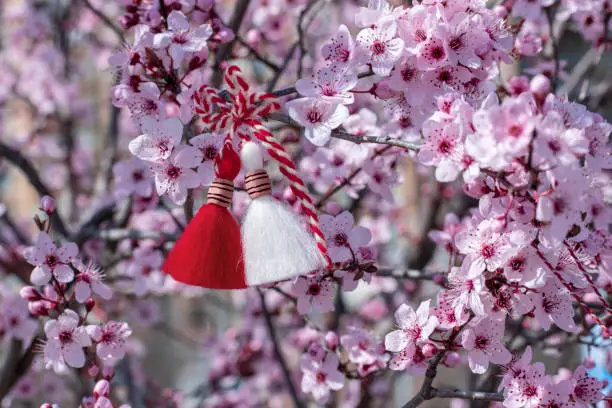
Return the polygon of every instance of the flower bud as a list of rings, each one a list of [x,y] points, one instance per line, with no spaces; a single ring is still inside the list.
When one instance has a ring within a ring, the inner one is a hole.
[[[114,376],[114,369],[113,367],[109,365],[105,365],[102,369],[102,374],[103,378],[110,381]]]
[[[500,18],[504,18],[507,17],[508,13],[508,9],[506,7],[502,6],[497,6],[493,8],[493,11],[496,16]]]
[[[338,214],[343,210],[341,206],[337,203],[333,201],[329,202],[328,202],[326,206],[326,211],[331,214],[337,215]]]
[[[35,301],[30,303],[29,302],[28,307],[30,314],[31,314],[36,317],[41,316],[47,316],[48,312],[47,302],[43,301]]]
[[[54,408],[52,407],[54,406],[49,403],[44,403],[39,407],[42,408]]]
[[[31,286],[25,286],[19,292],[21,297],[29,301],[36,301],[42,299],[42,295],[35,288]]]
[[[99,367],[95,364],[92,364],[87,368],[87,372],[89,376],[93,377],[97,376],[100,371]]]
[[[91,297],[85,301],[85,305],[87,312],[89,312],[94,308],[96,304],[95,300]]]
[[[433,357],[434,355],[438,353],[438,349],[435,345],[431,343],[426,343],[422,348],[422,353],[424,357],[429,358]]]
[[[551,83],[550,79],[546,76],[541,74],[538,74],[531,80],[530,85],[530,91],[539,99],[544,99],[550,93],[551,89]]]
[[[103,380],[98,381],[94,387],[93,393],[95,398],[105,397],[109,395],[110,389],[110,384],[107,380],[103,379]]]
[[[331,331],[327,332],[324,338],[326,347],[331,350],[334,351],[338,348],[339,342],[338,335],[334,332]]]
[[[583,360],[582,364],[585,368],[590,369],[594,368],[596,364],[594,360],[589,357],[588,357]]]
[[[322,361],[325,356],[325,352],[323,348],[319,342],[313,342],[308,348],[307,352],[314,360],[318,361]]]
[[[41,198],[40,205],[39,209],[49,215],[50,215],[55,212],[56,208],[56,204],[55,200],[51,197],[47,195],[46,195]]]
[[[461,358],[459,354],[455,352],[451,352],[446,355],[446,356],[444,360],[444,363],[447,367],[452,368],[456,367],[461,361]]]

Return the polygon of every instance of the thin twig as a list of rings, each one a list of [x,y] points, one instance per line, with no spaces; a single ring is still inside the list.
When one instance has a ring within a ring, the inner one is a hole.
[[[552,7],[548,7],[545,14],[548,20],[549,34],[549,44],[551,56],[553,60],[554,64],[554,69],[553,76],[551,80],[551,84],[553,93],[557,86],[560,68],[559,49],[557,39],[553,30],[553,26],[554,18],[553,11]]]
[[[296,88],[294,87],[290,87],[286,88],[271,92],[276,96],[277,97],[278,97],[290,95],[297,92]],[[358,74],[358,79],[360,79],[368,77],[374,75],[373,71],[369,70],[371,71],[363,72]]]
[[[421,144],[413,143],[405,141],[399,139],[395,139],[388,136],[374,136],[354,135],[342,130],[338,130],[332,132],[331,136],[337,138],[349,141],[358,144],[367,143],[388,145],[389,146],[395,146],[403,148],[408,150],[417,151],[421,148]]]
[[[270,338],[272,342],[275,355],[278,362],[282,369],[286,384],[293,400],[294,406],[299,408],[303,408],[304,406],[298,395],[298,394],[292,380],[291,375],[283,355],[281,351],[276,332],[269,311],[265,302],[265,297],[263,291],[259,288],[257,288],[261,303],[262,310]]]
[[[466,391],[455,389],[440,389],[432,388],[432,394],[433,398],[450,398],[465,399],[475,401],[496,401],[500,402],[504,400],[503,394],[497,393],[484,392],[474,391]]]
[[[18,340],[12,340],[4,364],[0,373],[0,400],[3,400],[22,376],[27,372],[34,358],[34,353],[35,345],[38,341],[38,338],[34,338],[27,350],[23,354],[21,351],[22,347],[22,342]]]
[[[301,77],[303,69],[303,60],[307,51],[304,42],[304,30],[303,23],[305,18],[308,13],[319,0],[311,0],[306,6],[300,13],[297,24],[298,40],[298,44],[300,51],[300,55],[298,60],[297,77]]]
[[[445,356],[447,350],[441,350],[435,355],[429,363],[425,374],[425,378],[420,390],[409,402],[405,404],[402,408],[415,408],[425,401],[436,397],[435,392],[435,388],[431,385],[437,374],[437,368]],[[457,337],[465,326],[471,319],[459,328],[456,328],[452,334],[448,337],[447,344],[452,345]]]
[[[116,34],[121,43],[125,43],[125,38],[121,29],[116,25],[112,21],[112,20],[98,9],[94,7],[89,0],[82,0],[86,8],[90,10],[94,14],[109,28]]]
[[[280,67],[265,57],[249,44],[244,40],[240,36],[235,39],[244,47],[259,61],[275,72],[278,72],[280,69]]]
[[[17,150],[12,148],[0,141],[0,158],[3,158],[14,165],[21,170],[31,184],[38,193],[41,198],[46,195],[53,196],[41,179],[37,171],[29,160]],[[51,222],[54,230],[64,237],[68,236],[68,230],[56,210],[51,216]]]
[[[233,32],[235,36],[233,40],[219,46],[215,56],[215,68],[211,82],[211,86],[218,88],[221,84],[223,73],[220,66],[222,62],[226,60],[237,37],[238,37],[239,31],[245,15],[250,3],[250,0],[239,0],[237,3],[228,26]]]
[[[345,186],[350,185],[351,181],[362,171],[363,167],[358,167],[351,172],[341,183],[331,188],[317,201],[316,206],[317,208],[321,208],[333,195],[344,188]],[[387,146],[375,152],[370,159],[371,160],[381,155],[390,149],[393,146]]]
[[[174,241],[178,238],[176,234],[170,234],[157,231],[142,231],[129,229],[114,228],[110,229],[92,231],[89,237],[93,238],[97,238],[108,241],[120,241],[128,239],[131,240],[142,240],[149,239],[159,241],[161,240],[166,241]]]
[[[402,271],[398,273],[394,269],[390,269],[382,268],[377,271],[374,276],[379,277],[383,277],[392,278],[400,280],[432,280],[438,276],[442,275],[439,273],[434,273],[417,270],[410,269]]]

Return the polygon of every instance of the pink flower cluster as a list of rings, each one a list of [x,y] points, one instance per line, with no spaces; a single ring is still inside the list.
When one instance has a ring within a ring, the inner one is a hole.
[[[398,138],[410,137],[410,129],[420,130],[423,120],[435,110],[435,96],[453,90],[473,100],[480,100],[492,90],[491,77],[495,75],[497,63],[501,60],[506,60],[514,42],[502,20],[485,6],[483,2],[475,0],[466,2],[426,2],[407,8],[391,9],[386,2],[371,2],[369,8],[361,8],[355,17],[357,25],[363,28],[354,40],[346,26],[342,26],[321,50],[326,66],[315,70],[311,78],[299,80],[296,84],[297,91],[304,97],[287,103],[287,109],[291,117],[305,128],[305,136],[318,147],[328,143],[332,130],[339,127],[348,117],[347,106],[354,102],[353,94],[357,89],[357,70],[368,65],[375,76],[368,91],[384,102],[387,119],[398,126]]]
[[[596,404],[604,398],[604,394],[600,392],[604,384],[586,373],[586,369],[582,364],[573,373],[568,371],[562,372],[555,376],[545,376],[545,366],[541,363],[531,363],[532,355],[531,347],[527,346],[521,358],[516,358],[505,367],[505,374],[499,387],[504,390],[505,401],[504,406],[508,408],[551,406],[584,408]]]

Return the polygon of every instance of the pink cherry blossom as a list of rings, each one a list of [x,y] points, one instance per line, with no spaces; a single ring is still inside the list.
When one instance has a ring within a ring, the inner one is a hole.
[[[146,163],[136,157],[132,157],[131,159],[118,162],[113,165],[114,189],[115,197],[120,198],[130,197],[133,195],[144,197],[148,197],[152,194],[153,190],[152,176]]]
[[[499,386],[499,389],[503,389],[510,386],[513,382],[517,380],[521,380],[526,374],[530,366],[532,359],[532,350],[531,346],[527,346],[520,359],[516,355],[515,354],[509,364],[504,367],[504,371],[505,373]]]
[[[35,266],[30,278],[33,284],[38,285],[43,285],[47,283],[54,277],[59,283],[67,283],[72,281],[74,277],[74,273],[69,263],[78,256],[78,249],[76,244],[69,242],[58,248],[47,233],[41,231],[37,238],[36,245],[28,248],[24,251],[24,257],[30,264]]]
[[[333,290],[331,283],[327,280],[316,277],[309,277],[299,276],[292,285],[292,291],[297,297],[297,309],[299,314],[308,314],[313,308],[317,311],[322,313],[330,311],[333,309]]]
[[[367,228],[360,226],[355,226],[353,216],[349,211],[345,211],[335,216],[324,214],[320,216],[321,227],[327,241],[330,255],[335,262],[342,262],[351,260],[356,251],[359,247],[367,245],[371,239],[371,233]]]
[[[596,404],[604,398],[604,395],[601,391],[603,387],[603,383],[595,378],[588,375],[585,367],[581,365],[582,366],[577,367],[572,376],[573,388],[571,393],[576,402],[586,405],[591,404]]]
[[[536,363],[534,364],[525,366],[522,375],[510,380],[507,386],[504,394],[505,398],[504,402],[504,406],[508,408],[535,408],[540,406],[546,392],[546,388],[549,383],[549,379],[545,375],[545,368],[543,363]]]
[[[203,186],[209,186],[215,177],[215,173],[214,169],[215,159],[224,142],[225,136],[221,134],[215,133],[210,134],[204,133],[190,139],[189,143],[200,150],[202,154],[202,162],[198,167],[198,176]]]
[[[548,330],[553,322],[562,329],[569,332],[573,332],[578,329],[573,320],[574,313],[571,295],[567,289],[557,282],[557,278],[553,276],[549,276],[545,285],[534,293],[530,293],[529,298],[534,307],[534,314],[538,322],[544,329]]]
[[[437,123],[429,122],[423,126],[423,131],[426,141],[419,151],[418,156],[419,161],[424,164],[430,166],[436,166],[436,179],[441,182],[449,182],[455,180],[459,173],[464,167],[463,161],[464,153],[462,136],[459,126],[453,123],[443,126]]]
[[[353,103],[354,97],[350,90],[354,88],[358,80],[356,74],[350,70],[341,69],[337,67],[333,66],[331,67],[324,67],[319,69],[313,74],[311,79],[301,79],[296,82],[296,89],[302,96],[311,97],[327,96],[341,99],[343,104],[349,105]]]
[[[166,109],[165,104],[161,99],[161,92],[155,83],[151,82],[141,82],[138,87],[138,92],[132,93],[127,100],[127,104],[130,110],[132,116],[139,125],[147,118],[151,118],[160,121],[164,120],[166,116]]]
[[[142,130],[144,133],[131,141],[129,145],[130,152],[142,160],[155,161],[169,158],[174,148],[179,145],[182,137],[183,127],[178,118],[173,118],[160,122],[150,117],[145,117],[142,121]]]
[[[318,404],[324,404],[329,400],[330,390],[338,391],[344,387],[345,377],[342,373],[338,371],[339,360],[337,355],[332,352],[328,352],[323,362],[311,359],[307,354],[301,359],[301,369],[303,374],[301,384],[302,391],[306,393],[311,393]]]
[[[306,97],[307,98],[296,99],[286,103],[286,107],[290,117],[304,127],[304,133],[307,139],[316,146],[324,146],[330,139],[332,130],[340,126],[349,115],[348,109],[341,103],[341,99],[331,98],[326,99]]]
[[[348,64],[352,61],[354,54],[354,43],[351,35],[348,29],[345,25],[340,25],[335,36],[330,39],[329,42],[324,45],[322,49],[322,54],[325,60],[329,61],[336,64]]]
[[[373,28],[367,28],[361,31],[356,38],[356,43],[360,54],[360,58],[364,58],[364,60],[372,66],[372,70],[378,75],[385,76],[389,75],[395,63],[401,56],[404,45],[403,39],[395,38],[397,27],[393,20],[386,20]]]
[[[25,345],[30,343],[38,327],[37,322],[31,318],[28,312],[28,304],[26,300],[16,296],[6,296],[0,304],[0,330],[4,335],[14,339],[23,341]]]
[[[149,166],[155,177],[156,188],[159,195],[167,194],[173,202],[181,206],[185,201],[187,197],[187,190],[193,188],[200,186],[200,180],[197,174],[193,169],[198,167],[202,161],[202,155],[199,150],[191,146],[183,146],[179,149],[175,150],[169,158],[163,161],[153,163]]]
[[[436,316],[429,316],[430,310],[430,299],[421,303],[416,311],[411,307],[403,303],[395,312],[395,319],[400,328],[399,330],[392,331],[385,336],[385,348],[389,351],[396,353],[404,351],[408,358],[415,352],[416,346],[424,344],[435,329],[439,322]]]
[[[168,47],[169,54],[172,58],[174,68],[178,67],[186,54],[202,51],[206,49],[208,40],[212,33],[212,29],[210,25],[206,24],[201,25],[195,29],[191,29],[188,21],[185,15],[181,11],[173,10],[168,16],[167,20],[169,31],[154,35],[154,47],[159,49]]]
[[[468,352],[468,360],[470,369],[475,373],[480,374],[486,372],[490,362],[497,364],[506,364],[510,362],[512,357],[510,353],[501,343],[504,332],[504,322],[497,321],[490,318],[486,317],[471,325],[462,333],[461,344]]]
[[[114,321],[107,321],[102,327],[90,325],[86,328],[87,332],[91,338],[96,344],[96,355],[105,363],[113,365],[124,357],[125,353],[125,345],[126,339],[130,336],[132,332],[127,323],[123,323]]]
[[[509,232],[498,232],[496,222],[488,219],[481,222],[475,230],[457,233],[455,243],[460,252],[467,255],[466,261],[470,266],[469,275],[476,274],[485,270],[493,271],[502,266],[511,257],[518,251],[526,239],[527,234],[519,229],[512,230]]]
[[[77,264],[76,268],[80,271],[76,278],[75,291],[75,298],[78,302],[83,303],[95,293],[97,295],[101,298],[107,300],[112,297],[112,291],[110,287],[103,282],[104,275],[99,267],[92,263],[88,263],[87,265]]]
[[[45,325],[46,342],[44,346],[44,356],[47,367],[52,367],[57,371],[61,370],[64,364],[76,368],[80,368],[85,365],[86,359],[83,348],[91,345],[91,340],[86,332],[85,327],[80,326],[80,318],[74,311],[67,309],[55,320],[49,320]]]
[[[449,287],[447,298],[451,303],[454,309],[457,313],[456,318],[459,320],[464,309],[467,308],[479,316],[485,315],[485,308],[481,296],[485,284],[483,276],[476,270],[468,269],[469,263],[464,261],[461,267],[453,267],[448,277]]]
[[[376,341],[371,334],[366,332],[362,329],[355,327],[351,327],[347,334],[343,335],[340,340],[342,345],[349,352],[349,360],[357,365],[359,374],[365,376],[372,372],[385,368],[387,362],[389,358],[384,346],[380,341]]]

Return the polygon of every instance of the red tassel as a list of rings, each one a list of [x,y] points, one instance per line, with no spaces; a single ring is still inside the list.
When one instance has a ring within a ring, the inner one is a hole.
[[[176,280],[186,284],[214,289],[241,289],[246,287],[240,230],[239,226],[227,207],[231,204],[231,195],[233,191],[233,180],[237,175],[240,169],[240,159],[231,146],[231,143],[226,143],[218,161],[216,170],[217,178],[209,190],[208,197],[208,203],[202,206],[177,241],[167,257],[162,269]]]

